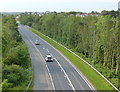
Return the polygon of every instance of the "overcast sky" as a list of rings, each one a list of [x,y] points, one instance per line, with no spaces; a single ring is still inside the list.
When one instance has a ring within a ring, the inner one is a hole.
[[[119,0],[0,0],[0,12],[26,12],[24,11],[31,12],[39,12],[52,11],[50,12],[54,11],[61,12],[68,11],[66,12],[73,11],[80,11],[84,12],[99,11],[99,12],[103,10],[117,10],[118,8],[118,4]]]

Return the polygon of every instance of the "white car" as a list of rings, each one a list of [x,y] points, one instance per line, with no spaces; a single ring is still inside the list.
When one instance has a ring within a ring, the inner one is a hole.
[[[51,55],[46,55],[45,60],[47,62],[52,62],[53,60]]]
[[[37,39],[35,42],[35,45],[40,45],[40,44]]]

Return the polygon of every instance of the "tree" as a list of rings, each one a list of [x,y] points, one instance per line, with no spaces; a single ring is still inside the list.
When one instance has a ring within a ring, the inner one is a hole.
[[[3,73],[3,80],[6,79],[8,79],[8,83],[12,83],[14,87],[15,86],[18,85],[22,82],[26,80],[27,76],[26,77],[27,71],[23,71],[25,70],[21,67],[17,65],[11,65],[9,66],[4,66],[3,71],[2,69]],[[9,86],[9,85],[8,84],[8,86]]]

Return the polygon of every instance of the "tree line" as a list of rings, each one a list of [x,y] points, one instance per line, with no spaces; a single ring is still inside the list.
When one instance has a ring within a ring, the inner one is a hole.
[[[119,46],[120,40],[120,34],[119,30],[120,26],[120,22],[118,20],[118,15],[116,16],[111,15],[113,14],[108,15],[90,16],[83,17],[71,16],[65,16],[65,15],[61,13],[57,14],[58,13],[53,13],[51,14],[45,14],[41,16],[29,14],[30,15],[25,14],[21,14],[20,21],[22,24],[31,26],[44,34],[50,37],[69,48],[70,49],[78,54],[86,60],[96,68],[110,80],[114,85],[118,87],[118,84],[119,64],[120,58],[119,60],[120,52]]]
[[[5,90],[25,90],[25,87],[27,87],[27,85],[30,79],[31,74],[30,73],[28,70],[31,66],[31,64],[29,54],[27,48],[27,47],[23,41],[18,31],[18,25],[16,23],[14,16],[4,16],[3,14],[2,21],[2,90],[6,92],[8,92]]]

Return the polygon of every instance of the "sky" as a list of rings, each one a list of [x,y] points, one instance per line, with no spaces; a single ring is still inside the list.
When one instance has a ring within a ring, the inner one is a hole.
[[[74,11],[79,12],[77,11],[86,12],[96,11],[100,12],[104,10],[117,10],[118,8],[118,3],[120,0],[0,0],[0,12],[43,12],[47,11],[54,12],[52,11],[61,12],[65,12]]]

